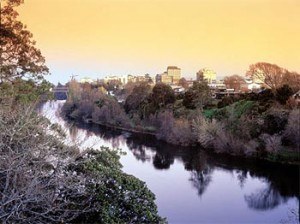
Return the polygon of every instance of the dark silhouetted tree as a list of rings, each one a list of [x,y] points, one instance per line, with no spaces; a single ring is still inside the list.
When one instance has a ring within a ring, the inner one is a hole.
[[[287,85],[283,85],[283,86],[277,89],[276,90],[276,96],[275,94],[276,99],[279,103],[284,105],[289,98],[293,94],[293,90]]]

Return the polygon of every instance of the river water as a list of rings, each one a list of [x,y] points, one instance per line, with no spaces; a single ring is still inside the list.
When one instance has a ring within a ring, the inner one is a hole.
[[[65,101],[46,102],[41,109],[41,113],[49,118],[51,122],[61,124],[67,135],[66,144],[78,144],[83,150],[88,147],[99,148],[103,145],[111,148],[119,148],[127,154],[120,157],[124,172],[131,174],[145,182],[149,188],[155,195],[159,213],[162,217],[166,217],[169,223],[299,223],[299,166],[286,166],[264,162],[246,160],[206,153],[198,149],[192,148],[184,148],[167,144],[159,141],[150,136],[143,136],[122,131],[113,130],[90,124],[71,124],[63,120],[59,115],[59,110]]]

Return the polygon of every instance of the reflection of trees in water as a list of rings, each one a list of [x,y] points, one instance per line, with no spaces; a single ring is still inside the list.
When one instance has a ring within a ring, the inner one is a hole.
[[[282,197],[278,190],[273,188],[272,187],[269,183],[267,187],[249,195],[244,195],[245,200],[250,208],[257,210],[264,210],[273,209],[279,205],[287,202],[288,198]]]
[[[198,192],[199,197],[200,196],[204,193],[212,179],[212,169],[208,169],[210,168],[199,171],[191,171],[191,178],[189,179],[192,183],[192,186],[196,188]]]
[[[299,193],[299,170],[298,168],[268,163],[264,161],[260,162],[247,160],[243,160],[235,158],[218,155],[209,155],[197,149],[189,149],[171,145],[158,141],[150,136],[143,136],[131,134],[128,136],[123,132],[93,125],[80,123],[74,125],[66,126],[69,130],[71,136],[75,141],[79,135],[81,137],[81,129],[88,131],[87,135],[91,137],[91,132],[104,141],[109,142],[114,146],[119,147],[126,142],[127,145],[132,152],[136,159],[145,162],[152,162],[155,169],[168,169],[174,163],[175,159],[182,161],[186,170],[190,171],[190,179],[192,186],[196,188],[199,195],[203,194],[212,180],[212,174],[215,167],[221,168],[225,171],[234,172],[238,173],[237,180],[241,188],[243,187],[248,178],[257,178],[264,179],[267,184],[266,188],[245,196],[244,199],[250,208],[261,210],[272,209],[285,202],[292,197],[297,197]]]
[[[161,153],[163,154],[157,153],[156,153],[153,160],[153,164],[156,169],[169,169],[172,163],[173,164],[174,162],[174,157],[169,154]]]
[[[144,162],[147,161],[151,162],[151,158],[152,160],[153,166],[157,169],[169,169],[172,163],[173,165],[174,161],[174,153],[172,153],[164,148],[162,149],[164,150],[158,150],[157,147],[150,144],[143,144],[141,143],[145,140],[142,138],[133,138],[129,137],[131,138],[127,138],[127,142],[126,142],[128,147],[132,152],[136,159]],[[156,155],[152,156],[153,152]]]
[[[212,175],[214,168],[213,166],[210,166],[207,159],[208,159],[207,155],[205,153],[198,151],[188,156],[184,157],[185,168],[190,171],[190,177],[189,181],[191,181],[192,185],[192,186],[196,188],[199,196],[201,196],[205,191],[212,180]]]
[[[248,178],[257,178],[264,179],[268,187],[263,190],[255,192],[249,195],[245,196],[245,200],[250,208],[262,210],[271,209],[282,203],[287,201],[289,197],[297,195],[297,189],[293,185],[294,179],[285,174],[288,173],[295,177],[295,169],[285,168],[279,165],[271,165],[265,162],[259,163],[255,162],[254,164],[244,160],[232,159],[232,157],[210,156],[205,152],[195,149],[183,149],[162,143],[157,141],[148,141],[143,138],[128,137],[127,140],[127,145],[133,153],[137,160],[146,161],[151,162],[151,157],[153,165],[156,169],[169,169],[176,159],[181,160],[184,164],[185,169],[191,172],[189,180],[194,188],[197,190],[199,196],[203,195],[211,182],[212,182],[214,167],[219,167],[228,172],[237,173],[236,180],[241,188],[243,188]],[[154,153],[154,156],[150,156]]]
[[[143,145],[141,144],[135,144],[134,141],[127,139],[127,141],[126,142],[128,147],[131,151],[137,160],[139,160],[143,162],[152,160],[151,159],[151,155],[147,154],[148,151],[149,153],[149,149]]]
[[[237,177],[239,184],[240,187],[243,188],[247,179],[247,171],[243,170],[237,170]]]
[[[245,201],[250,208],[258,210],[264,210],[273,209],[283,203],[287,202],[289,198],[296,197],[299,193],[299,170],[297,166],[283,165],[269,162],[265,161],[249,160],[245,159],[238,159],[232,160],[232,157],[214,157],[212,161],[216,167],[220,167],[226,170],[237,173],[237,179],[241,188],[243,187],[248,178],[258,178],[266,184],[265,188],[260,190],[244,196]]]

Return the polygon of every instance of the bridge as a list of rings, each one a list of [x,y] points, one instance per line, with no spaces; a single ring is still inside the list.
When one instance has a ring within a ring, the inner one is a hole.
[[[68,96],[68,92],[69,90],[67,86],[57,86],[55,87],[50,91],[53,92],[54,96],[55,99],[58,100],[66,100]]]

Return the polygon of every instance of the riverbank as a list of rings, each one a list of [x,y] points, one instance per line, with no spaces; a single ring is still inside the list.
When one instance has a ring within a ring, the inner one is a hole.
[[[192,146],[192,147],[199,150],[203,150],[207,153],[211,154],[211,156],[218,158],[218,157],[225,158],[229,160],[245,160],[245,162],[265,161],[273,163],[277,163],[289,165],[300,165],[300,156],[298,152],[294,152],[293,150],[281,152],[274,154],[265,154],[267,153],[262,154],[246,155],[248,156],[243,155],[233,154],[222,152],[218,152],[212,148],[205,148],[200,145],[201,144],[197,144]],[[117,126],[110,125],[99,122],[93,122],[92,119],[84,119],[76,122],[81,122],[87,124],[98,125],[99,127],[103,127],[110,130],[115,130],[124,131],[136,134],[140,136],[150,136],[158,141],[162,141],[166,143],[163,144],[171,144],[157,138],[155,132],[149,132],[128,128]],[[74,122],[74,119],[69,119],[65,117],[66,121],[70,122]],[[185,148],[190,148],[191,146],[186,146],[176,145]],[[176,146],[174,143],[170,145]]]
[[[297,104],[282,105],[275,100],[274,95],[270,90],[257,94],[253,93],[235,98],[224,98],[216,104],[206,102],[205,108],[201,103],[201,95],[194,98],[188,94],[183,96],[175,96],[170,86],[162,84],[157,84],[152,88],[146,84],[142,84],[135,87],[124,103],[119,103],[115,97],[103,93],[96,89],[75,87],[72,91],[72,85],[79,85],[74,80],[70,89],[70,97],[62,107],[62,115],[73,120],[89,122],[127,131],[153,135],[158,139],[177,146],[200,146],[204,149],[235,156],[252,157],[278,162],[291,163],[299,163],[300,159],[299,121],[300,111]],[[204,88],[208,95],[205,84],[194,83],[189,92]]]
[[[135,176],[146,183],[148,187],[155,195],[159,214],[167,219],[169,223],[202,223],[211,222],[216,223],[220,222],[239,223],[246,219],[252,223],[277,223],[286,218],[290,208],[298,212],[298,202],[297,195],[299,187],[299,171],[298,166],[284,165],[255,159],[235,157],[221,154],[217,155],[209,151],[199,150],[199,147],[184,147],[168,144],[163,141],[157,140],[155,136],[135,133],[105,127],[90,123],[76,122],[64,119],[57,112],[63,102],[53,102],[53,106],[48,102],[43,110],[53,123],[57,123],[63,127],[69,142],[79,141],[82,150],[92,147],[97,148],[103,145],[110,148],[119,148],[124,152],[120,160],[124,172]]]

